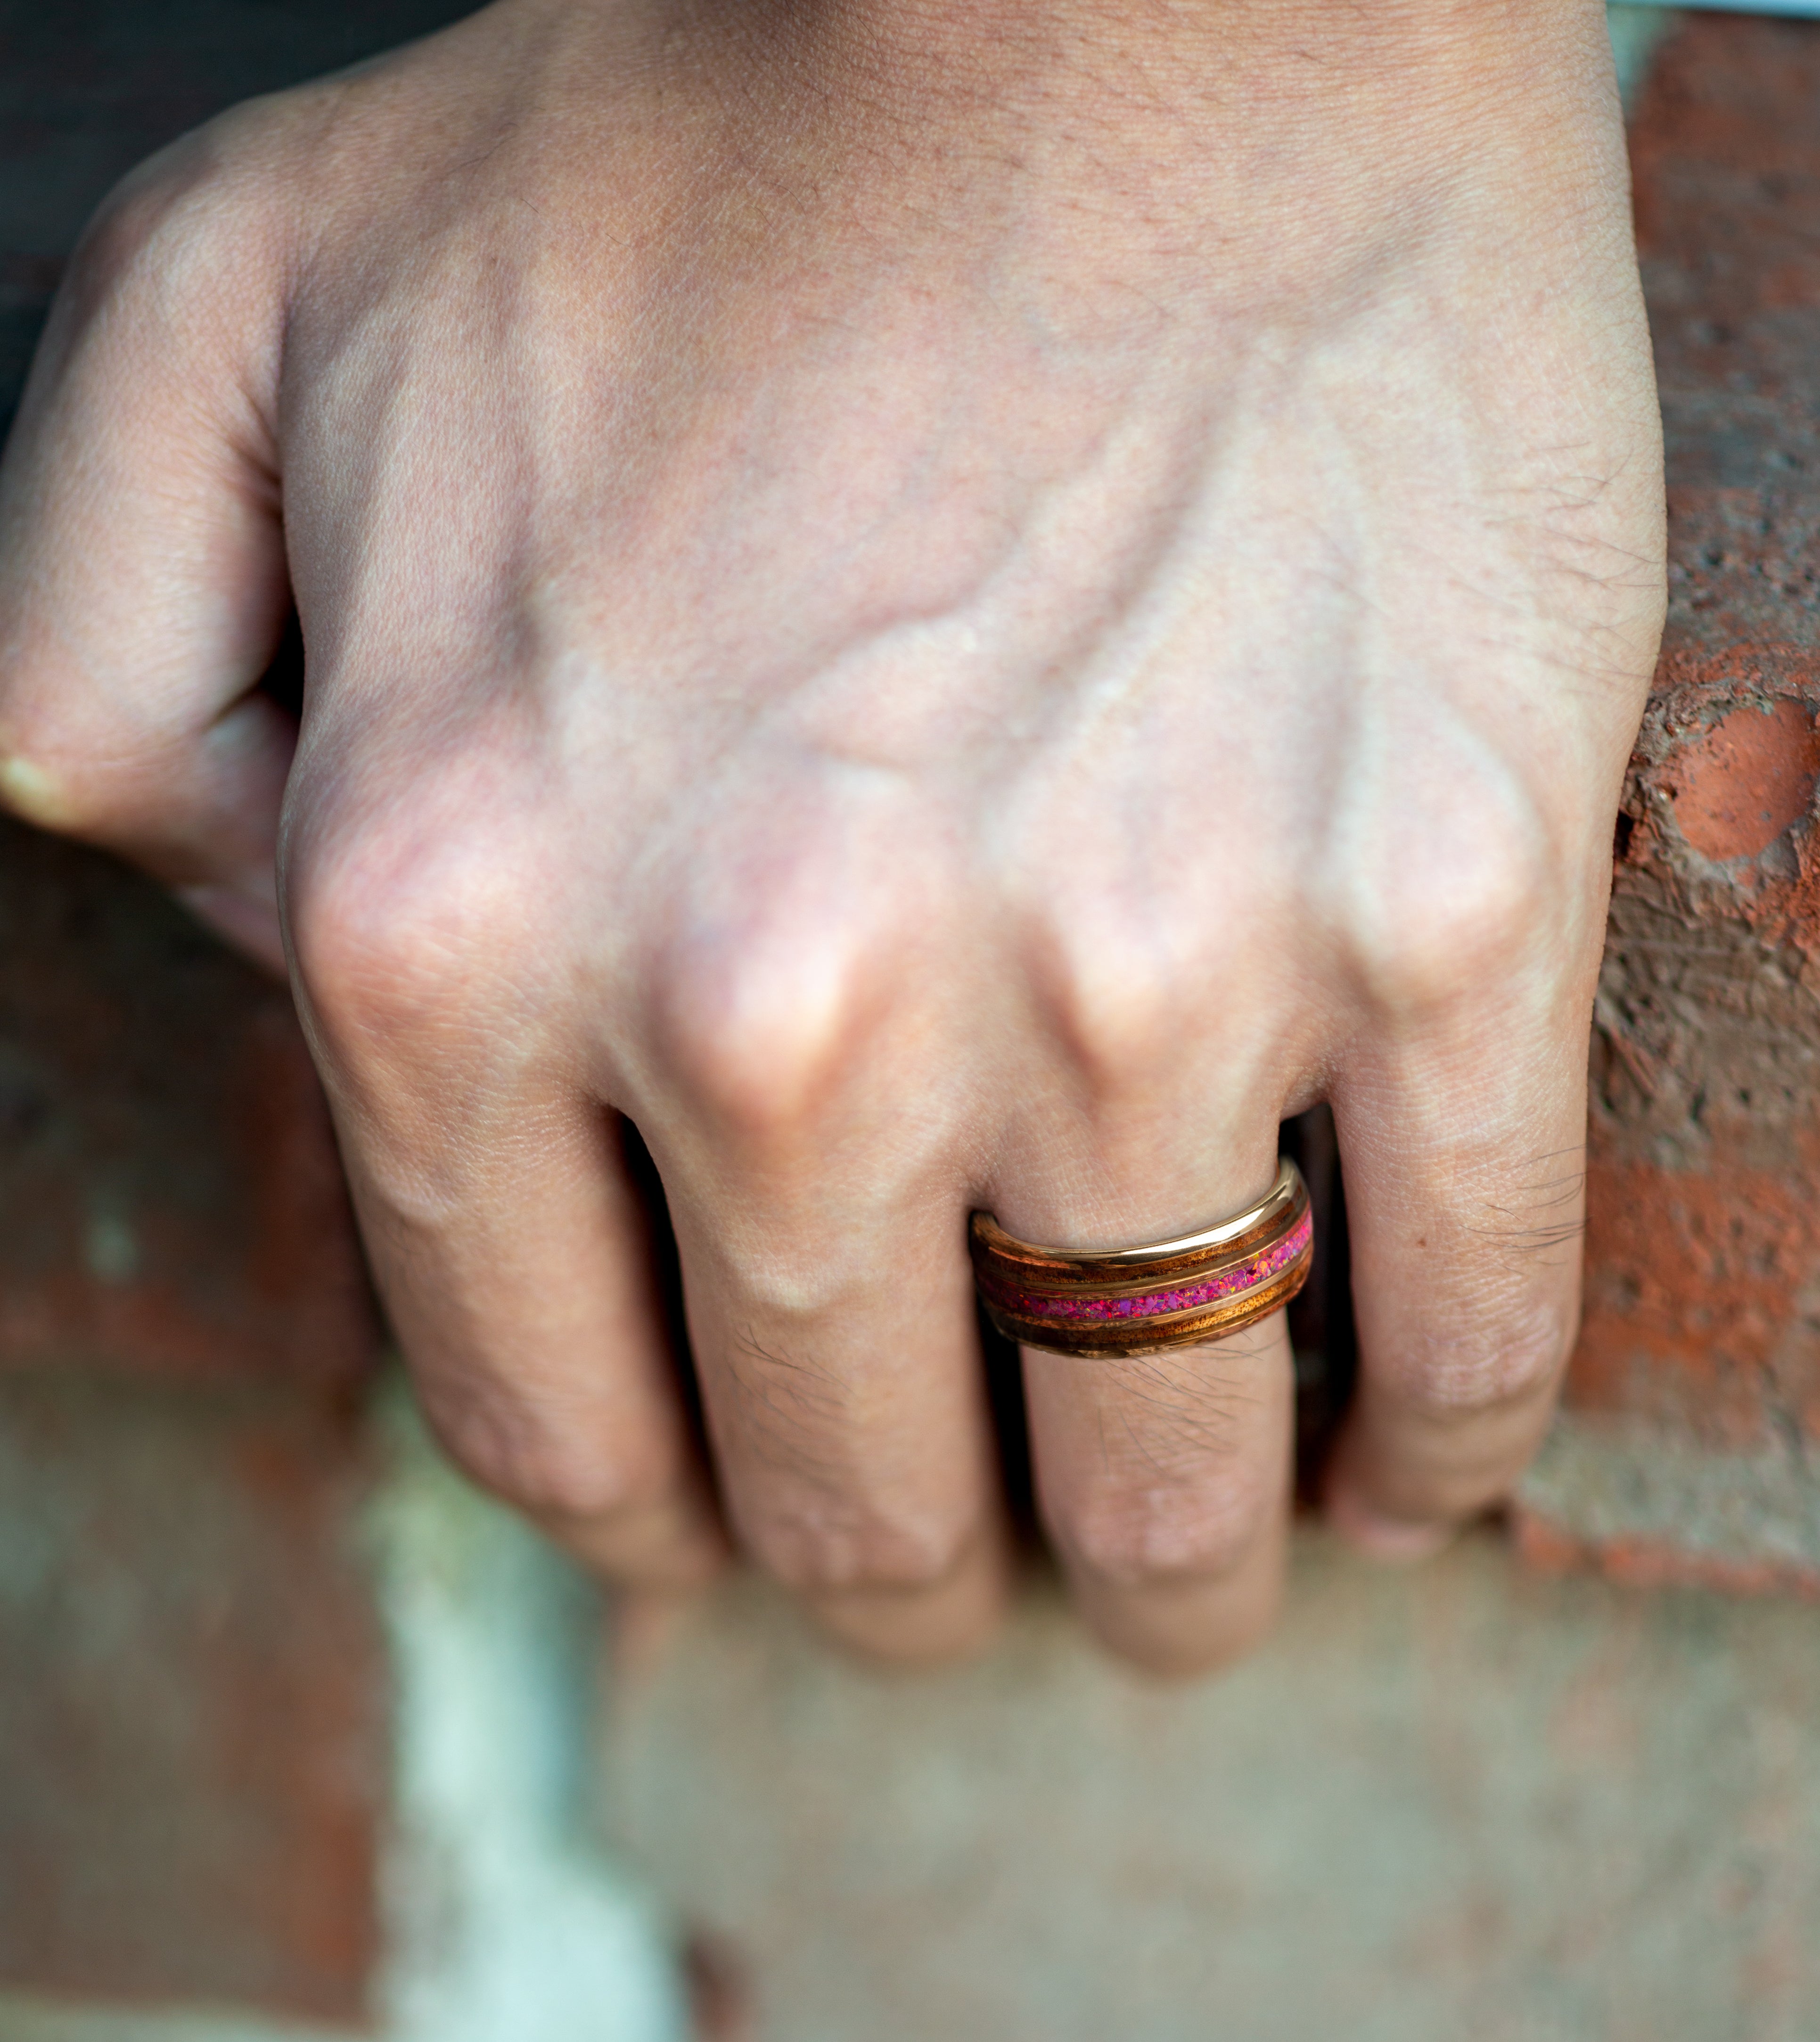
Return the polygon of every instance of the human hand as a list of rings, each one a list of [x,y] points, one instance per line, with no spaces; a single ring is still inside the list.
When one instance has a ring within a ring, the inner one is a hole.
[[[375,67],[227,116],[139,172],[105,209],[58,304],[0,483],[0,790],[19,813],[135,856],[293,982],[333,1104],[372,1265],[431,1417],[460,1460],[609,1575],[650,1584],[696,1578],[722,1551],[712,1483],[695,1459],[616,1116],[636,1123],[664,1179],[725,1522],[847,1639],[906,1658],[963,1648],[992,1623],[1006,1572],[965,1248],[972,1207],[1026,1237],[1105,1245],[1184,1233],[1248,1203],[1271,1179],[1280,1119],[1330,1098],[1345,1166],[1363,1374],[1329,1498],[1341,1526],[1379,1551],[1418,1551],[1503,1492],[1539,1438],[1575,1326],[1585,1048],[1616,798],[1662,621],[1661,451],[1603,13],[1591,0],[1446,0],[1360,11],[1285,0],[1144,11],[1108,0],[918,6],[506,0]],[[1162,1669],[1206,1665],[1254,1638],[1277,1597],[1286,1527],[1291,1378],[1281,1317],[1223,1342],[1131,1362],[1025,1357],[1041,1506],[1084,1615],[1114,1648]],[[301,735],[256,693],[294,595],[309,656]]]

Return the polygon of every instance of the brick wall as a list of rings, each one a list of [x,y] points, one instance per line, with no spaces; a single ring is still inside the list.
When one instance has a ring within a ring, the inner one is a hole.
[[[1664,407],[1669,491],[1670,607],[1664,649],[1618,824],[1612,912],[1593,1050],[1586,1317],[1562,1424],[1523,1491],[1522,1547],[1543,1565],[1590,1558],[1628,1578],[1702,1578],[1738,1588],[1820,1588],[1820,835],[1814,821],[1820,704],[1820,32],[1812,24],[1692,17],[1658,52],[1632,122],[1638,224]]]
[[[356,1537],[368,1485],[356,1417],[377,1339],[322,1101],[285,994],[236,964],[155,891],[100,857],[0,825],[0,1983],[153,2000],[224,2000],[326,2016],[358,2013],[374,1959],[376,1849],[387,1782],[385,1692],[373,1600]]]

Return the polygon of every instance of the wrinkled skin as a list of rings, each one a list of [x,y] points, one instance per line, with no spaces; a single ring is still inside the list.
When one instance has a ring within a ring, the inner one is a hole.
[[[990,1629],[1007,1575],[964,1248],[971,1207],[1028,1237],[1097,1246],[1180,1233],[1249,1203],[1271,1179],[1280,1118],[1330,1099],[1347,1172],[1363,1378],[1328,1499],[1341,1529],[1379,1553],[1417,1554],[1505,1489],[1540,1436],[1576,1323],[1585,1048],[1618,786],[1661,627],[1661,449],[1603,14],[1586,0],[1391,5],[805,0],[505,0],[448,33],[349,76],[238,111],[157,159],[110,201],[59,304],[7,462],[0,507],[0,787],[17,812],[137,856],[238,941],[290,973],[334,1107],[374,1268],[433,1421],[461,1461],[609,1575],[654,1587],[700,1577],[732,1536],[861,1647],[908,1659],[964,1650]],[[1024,1358],[1042,1510],[1086,1621],[1150,1667],[1192,1670],[1244,1647],[1270,1618],[1284,1551],[1292,1385],[1282,1321],[1142,1363]],[[649,1143],[675,1223],[713,1466],[698,1466],[677,1393],[617,1116]],[[254,694],[294,591],[309,655],[302,733]]]

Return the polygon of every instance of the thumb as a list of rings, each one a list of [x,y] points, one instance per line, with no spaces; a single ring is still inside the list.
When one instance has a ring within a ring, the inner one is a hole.
[[[133,174],[86,235],[52,313],[0,473],[0,801],[29,821],[115,849],[147,866],[238,945],[282,971],[273,867],[279,809],[295,736],[289,717],[254,689],[278,647],[289,609],[273,424],[287,263],[279,212],[227,168],[219,128],[202,130]]]

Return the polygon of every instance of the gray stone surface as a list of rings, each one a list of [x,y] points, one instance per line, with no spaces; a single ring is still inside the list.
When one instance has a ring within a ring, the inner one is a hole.
[[[1820,2032],[1820,1622],[1802,1608],[1525,1578],[1488,1536],[1409,1575],[1372,1570],[1312,1535],[1302,1542],[1287,1621],[1264,1653],[1222,1681],[1176,1692],[1143,1686],[1097,1657],[1047,1591],[1032,1593],[1003,1645],[980,1665],[935,1679],[883,1679],[831,1656],[765,1590],[742,1583],[694,1612],[635,1619],[621,1647],[606,1753],[613,1823],[640,1867],[744,1965],[761,2042],[1808,2042]]]
[[[1820,1466],[1800,1435],[1772,1438],[1753,1451],[1723,1451],[1646,1421],[1569,1413],[1559,1416],[1543,1450],[1525,1474],[1518,1492],[1522,1505],[1556,1526],[1569,1526],[1589,1547],[1602,1550],[1638,1542],[1696,1565],[1703,1559],[1746,1583],[1820,1593]]]

